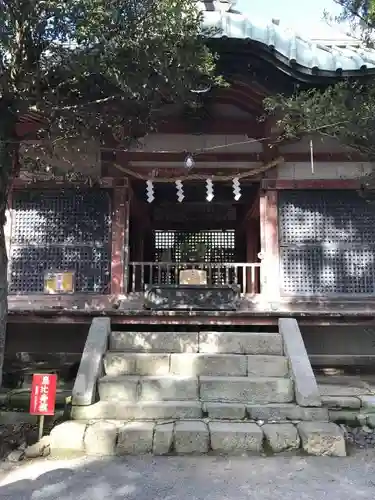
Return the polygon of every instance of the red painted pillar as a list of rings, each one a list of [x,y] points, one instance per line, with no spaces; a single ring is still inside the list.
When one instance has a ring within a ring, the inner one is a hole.
[[[278,192],[275,190],[262,191],[260,198],[260,214],[261,236],[261,252],[262,256],[261,277],[261,292],[267,300],[278,299],[280,296],[280,272],[279,249],[278,220]]]
[[[111,294],[116,295],[121,295],[128,292],[129,238],[129,225],[130,205],[128,185],[127,179],[125,179],[122,185],[115,186],[113,190],[112,205],[112,248],[111,271]]]
[[[259,253],[258,245],[259,223],[257,219],[253,218],[246,221],[246,263],[258,263],[258,251]],[[248,268],[247,273],[246,282],[247,286],[246,289],[246,293],[250,294],[254,294],[259,293],[259,288],[258,284],[259,278],[258,273],[256,268],[252,270]]]

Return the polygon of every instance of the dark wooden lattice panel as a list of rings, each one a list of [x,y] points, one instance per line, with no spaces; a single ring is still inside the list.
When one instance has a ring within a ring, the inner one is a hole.
[[[73,190],[15,192],[13,199],[12,234],[10,258],[10,293],[34,293],[43,291],[43,275],[46,270],[76,270],[76,292],[108,293],[110,277],[110,200],[109,193],[103,190],[77,191]]]
[[[305,191],[298,190],[294,191],[280,191],[279,197],[280,244],[285,245],[303,243],[327,243],[364,244],[375,245],[375,204],[367,202],[356,191]]]
[[[359,196],[356,191],[285,191],[279,193],[279,215],[280,255],[283,292],[288,294],[375,294],[375,206]]]
[[[291,248],[283,247],[280,253],[282,265],[281,273],[284,293],[289,294],[331,294],[335,293],[344,294],[371,294],[375,292],[375,276],[373,260],[374,254],[374,249],[327,249],[315,247]]]
[[[154,258],[155,262],[174,262],[178,263],[186,260],[182,256],[181,247],[186,243],[193,248],[198,244],[203,244],[206,249],[204,258],[198,262],[204,262],[208,264],[218,264],[235,262],[235,230],[218,230],[193,232],[179,231],[169,231],[155,230],[154,234],[155,254]],[[227,276],[234,271],[227,271],[218,267],[216,268],[206,269],[210,278],[211,284],[215,285],[224,284],[231,280],[231,276]],[[159,275],[162,284],[172,284],[176,283],[176,274],[173,270],[170,272],[162,271]],[[157,269],[154,273],[158,273]]]

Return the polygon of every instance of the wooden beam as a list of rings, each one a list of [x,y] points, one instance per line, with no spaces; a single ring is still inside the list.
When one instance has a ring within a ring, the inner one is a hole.
[[[263,127],[256,117],[250,115],[247,119],[223,118],[211,119],[199,124],[199,131],[197,126],[195,127],[192,121],[176,117],[166,118],[163,122],[158,124],[156,128],[158,133],[169,134],[184,134],[189,135],[195,132],[204,133],[210,135],[247,135],[252,138],[261,138],[263,133]],[[40,128],[40,124],[35,122],[20,122],[17,126],[16,130],[18,138],[27,136],[29,140],[36,139],[36,131]],[[235,104],[232,98],[226,101],[223,97],[219,102]],[[140,129],[138,132],[140,136],[144,135],[149,131]],[[126,129],[122,132],[126,135]]]
[[[217,93],[214,97],[215,102],[220,103],[227,104],[231,104],[238,108],[251,114],[261,115],[263,111],[262,99],[258,96],[254,94],[250,95],[246,95],[245,93],[238,89],[223,89]]]
[[[213,313],[201,311],[144,311],[142,294],[129,294],[121,309],[118,308],[120,297],[111,295],[89,294],[58,295],[31,294],[27,295],[9,295],[9,313],[8,322],[14,324],[23,323],[29,325],[33,323],[57,324],[90,323],[93,317],[105,314],[111,317],[112,324],[145,324],[175,324],[207,324],[211,325],[220,324],[241,324],[245,325],[276,324],[280,316],[298,318],[299,324],[328,326],[333,325],[350,325],[375,326],[375,301],[373,297],[363,298],[348,298],[343,296],[335,299],[310,297],[306,298],[296,297],[285,300],[281,298],[279,302],[270,300],[267,296],[252,297],[243,299],[241,309],[236,311],[217,311]],[[49,333],[56,336],[61,331],[51,328]],[[29,329],[31,336],[33,331]]]
[[[120,148],[116,151],[116,160],[119,164],[128,165],[130,161],[133,165],[137,162],[149,163],[156,162],[164,163],[173,162],[180,162],[183,168],[183,163],[187,153],[182,151],[172,152],[134,152],[125,151]],[[247,153],[239,152],[233,152],[229,153],[221,152],[210,152],[197,154],[196,159],[197,163],[202,162],[212,163],[223,162],[231,163],[242,162],[262,162],[267,163],[271,151],[261,152],[251,152]],[[347,154],[339,153],[317,153],[314,159],[315,163],[324,162],[349,162],[362,161],[364,160]],[[310,162],[310,153],[281,153],[285,163],[299,163]]]
[[[355,190],[360,189],[361,183],[359,179],[339,179],[317,180],[284,180],[264,179],[262,182],[262,189],[283,190],[292,190],[297,189],[306,190],[323,189],[332,190],[336,189],[341,190]]]
[[[40,189],[53,190],[72,187],[83,188],[88,188],[87,182],[83,181],[71,181],[51,179],[49,180],[37,179],[31,180],[20,177],[13,180],[12,190],[35,189]],[[118,183],[123,181],[121,179],[111,177],[103,177],[97,180],[97,184],[99,188],[106,189],[110,189],[120,184]]]
[[[349,153],[345,152],[315,152],[314,155],[314,163],[325,162],[334,162],[338,163],[345,162],[362,162],[367,161],[366,158],[358,153],[354,152]],[[311,157],[309,152],[283,152],[281,149],[280,155],[284,158],[285,162],[289,162],[300,163],[306,162],[311,163]]]
[[[127,292],[128,276],[127,277],[129,257],[129,221],[130,203],[127,179],[123,186],[115,187],[113,191],[112,208],[112,248],[111,271],[111,294],[116,295],[121,295]]]
[[[173,162],[177,162],[181,163],[181,168],[184,169],[184,162],[187,153],[182,151],[172,152],[143,152],[121,151],[122,150],[116,152],[116,159],[121,164],[128,165],[130,161],[131,163],[142,162],[159,162],[164,163]],[[218,153],[204,152],[196,155],[195,162],[211,162],[215,163],[220,162],[262,162],[262,153]]]
[[[118,163],[115,165],[109,167],[108,172],[112,177],[114,182],[126,176],[132,177],[137,182],[137,174],[141,174],[140,180],[151,177],[155,180],[160,179],[158,178],[175,180],[181,177],[184,177],[189,174],[181,161],[181,167],[164,165],[159,167],[151,164],[139,166],[136,164],[124,166]],[[204,167],[197,165],[195,167],[190,173],[192,174],[209,177],[216,174],[218,171],[218,166],[214,163],[211,165],[205,165]],[[252,170],[250,164],[249,169],[239,168],[235,168],[234,163],[230,166],[220,167],[220,175],[223,176],[236,177],[239,173]],[[258,182],[262,175],[261,173],[255,175],[251,175],[248,179],[242,179],[241,184],[252,183],[256,181]],[[255,169],[263,164],[259,164],[254,166]],[[126,171],[123,170],[125,167]]]
[[[248,137],[258,139],[262,137],[263,131],[262,125],[255,117],[250,116],[246,119],[221,119],[219,118],[205,121],[203,124],[199,123],[199,132],[209,135],[247,135]],[[195,132],[191,122],[182,119],[174,118],[170,118],[157,126],[157,133],[170,134],[191,134]]]

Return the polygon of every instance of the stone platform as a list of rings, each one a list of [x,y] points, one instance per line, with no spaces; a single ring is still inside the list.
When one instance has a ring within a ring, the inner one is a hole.
[[[144,421],[126,422],[101,420],[95,422],[71,421],[61,424],[52,430],[50,444],[52,454],[57,456],[67,451],[71,451],[100,456],[146,454],[152,453],[156,455],[181,454],[203,454],[211,452],[230,455],[276,453],[302,449],[310,455],[346,456],[346,448],[344,436],[340,428],[333,423],[309,422],[301,422],[295,425],[289,422],[259,425],[253,422],[198,420],[163,421],[159,422]]]
[[[71,414],[72,421],[53,428],[51,446],[52,453],[68,449],[89,454],[116,455],[143,453],[168,454],[208,453],[212,452],[232,454],[277,452],[302,449],[311,454],[344,456],[346,452],[344,435],[339,426],[328,421],[328,409],[323,406],[314,374],[311,367],[297,322],[290,319],[280,319],[278,331],[266,331],[253,325],[247,331],[223,329],[217,331],[196,327],[192,330],[179,325],[172,327],[149,326],[146,332],[142,326],[121,331],[112,331],[109,318],[95,318],[91,327],[73,391]]]

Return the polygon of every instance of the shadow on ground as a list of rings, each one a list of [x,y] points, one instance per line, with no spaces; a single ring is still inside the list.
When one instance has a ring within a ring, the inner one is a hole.
[[[254,499],[269,500],[277,498],[288,500],[314,500],[328,498],[332,500],[373,499],[375,494],[375,450],[370,452],[361,453],[342,459],[323,457],[303,457],[289,456],[264,458],[256,457],[245,458],[203,457],[135,457],[100,460],[79,459],[71,460],[41,460],[20,466],[3,476],[0,482],[0,497],[9,500],[116,500],[124,499],[131,500],[231,500]]]

